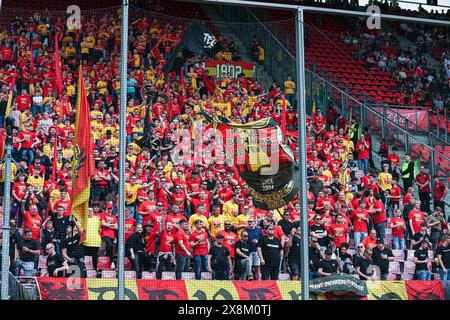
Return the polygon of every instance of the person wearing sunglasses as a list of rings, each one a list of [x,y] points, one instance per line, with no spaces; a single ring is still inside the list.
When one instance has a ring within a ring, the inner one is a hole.
[[[244,230],[248,235],[247,243],[249,247],[250,253],[251,266],[255,271],[255,280],[260,280],[261,276],[261,267],[259,255],[257,254],[257,250],[258,244],[262,237],[262,229],[256,225],[256,221],[255,218],[251,218],[247,221],[248,225],[248,228]]]
[[[260,259],[261,264],[262,268],[262,280],[278,280],[280,269],[280,263],[283,256],[283,247],[280,240],[274,237],[274,226],[270,224],[266,226],[266,235],[262,237],[261,241],[258,243],[257,252]]]
[[[46,263],[47,270],[47,274],[42,276],[58,277],[62,277],[64,276],[64,272],[68,272],[69,268],[67,261],[61,256],[57,254],[55,248],[54,244],[50,243],[46,245],[46,252],[48,255]]]
[[[248,234],[245,230],[241,233],[241,237],[235,246],[235,254],[236,258],[235,263],[235,275],[237,279],[242,280],[253,280],[252,267],[252,260],[250,256],[250,247],[248,243]]]

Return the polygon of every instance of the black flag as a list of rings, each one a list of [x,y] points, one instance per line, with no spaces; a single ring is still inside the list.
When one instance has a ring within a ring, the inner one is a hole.
[[[151,149],[152,135],[152,126],[150,120],[150,109],[153,107],[150,104],[147,108],[144,121],[144,129],[142,138],[136,143],[142,148],[146,148]]]
[[[166,73],[173,71],[179,72],[179,71],[185,60],[190,55],[195,54],[203,56],[208,50],[212,50],[216,44],[216,38],[210,33],[202,22],[198,20],[193,20],[180,41],[171,54],[170,59],[166,63],[162,71]]]
[[[250,193],[253,197],[253,202],[256,207],[263,210],[278,209],[288,204],[299,192],[298,169],[292,150],[283,141],[281,129],[272,118],[266,118],[243,124],[228,122],[226,118],[220,118],[216,115],[211,117],[202,106],[200,106],[203,116],[222,136],[222,141],[225,151],[233,160],[233,164],[237,169],[240,176],[245,182]]]

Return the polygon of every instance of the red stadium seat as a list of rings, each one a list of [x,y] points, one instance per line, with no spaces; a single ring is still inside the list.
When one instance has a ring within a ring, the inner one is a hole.
[[[109,257],[105,256],[99,256],[98,258],[98,262],[97,269],[100,270],[110,270],[111,268],[111,262]]]

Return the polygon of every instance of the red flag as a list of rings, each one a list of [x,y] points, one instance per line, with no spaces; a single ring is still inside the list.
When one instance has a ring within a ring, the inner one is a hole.
[[[51,181],[55,182],[56,176],[57,162],[57,158],[58,140],[58,136],[56,133],[55,138],[55,140],[53,156],[52,173]]]
[[[283,137],[283,141],[287,140],[286,139],[286,100],[287,99],[283,98],[282,115],[282,121],[281,126]]]
[[[56,81],[55,85],[58,92],[58,95],[61,96],[62,94],[62,90],[63,86],[62,81],[62,77],[60,63],[60,58],[58,40],[58,36],[59,35],[55,34],[55,64],[54,68],[55,68]]]
[[[33,53],[34,52],[30,51],[30,67],[33,72],[34,69],[34,62]]]
[[[168,106],[169,110],[168,114],[170,120],[172,116],[172,103],[170,93],[170,87],[167,83],[166,90],[166,94],[168,98]]]
[[[72,213],[77,219],[84,231],[86,229],[90,192],[90,181],[94,171],[94,163],[91,139],[92,138],[89,103],[87,99],[81,64],[80,66],[79,72],[78,93],[75,128],[75,150],[73,168],[73,194]]]
[[[163,58],[160,53],[159,47],[160,41],[151,49],[151,51],[153,55],[156,59],[158,61],[163,59]]]
[[[185,86],[184,77],[184,67],[181,67],[180,76],[180,83],[183,88]]]
[[[201,76],[204,82],[206,87],[211,94],[214,94],[216,87],[216,86],[213,80],[212,80],[208,77],[206,75],[202,74]]]

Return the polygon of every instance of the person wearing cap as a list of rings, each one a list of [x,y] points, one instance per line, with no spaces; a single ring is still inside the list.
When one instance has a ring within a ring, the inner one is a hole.
[[[428,252],[429,245],[429,241],[427,240],[423,240],[420,244],[419,248],[415,250],[414,255],[414,260],[413,260],[416,265],[415,270],[417,277],[418,280],[431,280],[431,275],[432,275],[429,269],[428,268],[428,264],[431,263]]]
[[[390,261],[394,261],[394,257],[391,249],[387,248],[384,243],[383,239],[379,238],[378,238],[376,242],[376,246],[373,250],[372,257],[373,260],[375,265],[379,267],[380,273],[380,280],[387,280],[387,278],[389,271],[389,263]]]
[[[338,271],[342,272],[342,269],[340,264],[336,259],[332,259],[333,251],[329,248],[325,250],[324,254],[324,258],[320,260],[318,266],[318,270],[317,272],[320,277],[330,276],[339,272]]]
[[[19,259],[17,265],[17,274],[20,275],[20,270],[23,270],[24,276],[31,277],[35,271],[35,264],[41,251],[41,247],[38,241],[33,238],[32,230],[27,228],[26,227],[24,233],[24,237],[19,242],[17,247],[19,251]]]
[[[223,246],[224,236],[223,234],[219,233],[216,237],[214,245],[209,249],[208,256],[208,272],[212,272],[212,280],[229,280],[229,278],[232,273],[233,268],[229,250]]]

